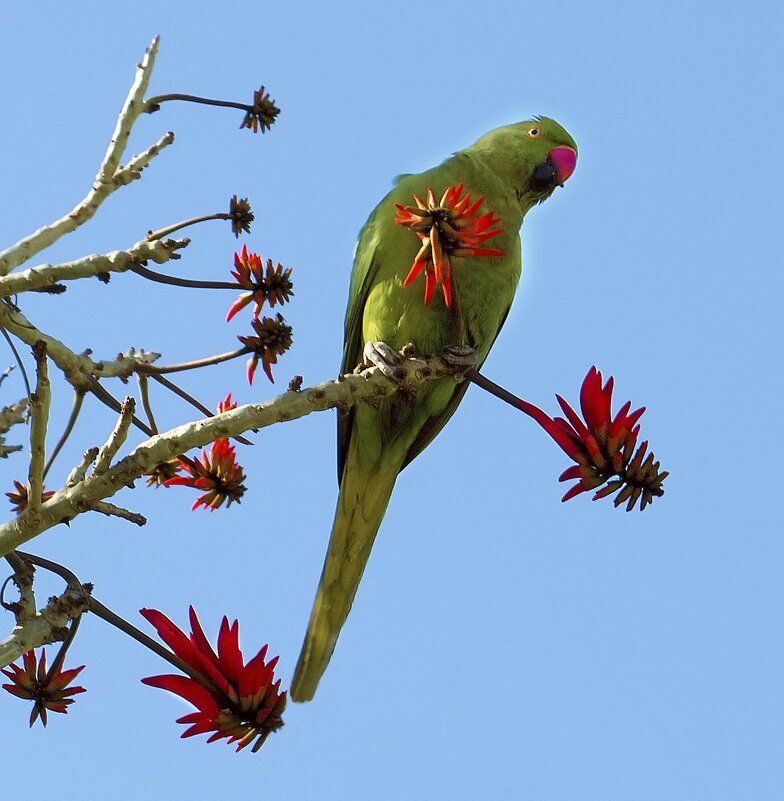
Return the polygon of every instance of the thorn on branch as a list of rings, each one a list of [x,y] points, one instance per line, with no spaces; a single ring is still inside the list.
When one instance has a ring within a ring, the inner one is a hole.
[[[61,295],[67,291],[67,287],[63,284],[59,283],[55,283],[49,286],[36,288],[29,291],[45,294]]]

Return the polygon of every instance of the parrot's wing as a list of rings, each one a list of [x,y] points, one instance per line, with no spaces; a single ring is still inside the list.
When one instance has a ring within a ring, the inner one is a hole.
[[[416,438],[411,445],[401,466],[401,470],[413,461],[433,440],[452,416],[467,390],[470,382],[466,381],[457,386],[447,405],[437,417],[432,418],[419,432]]]
[[[355,254],[344,331],[344,350],[341,368],[341,375],[351,372],[359,363],[362,357],[362,326],[364,309],[368,293],[377,272],[378,266],[374,257],[378,238],[373,235],[375,227],[370,219],[360,233]],[[351,435],[354,416],[353,407],[347,411],[338,411],[337,446],[338,472],[338,483],[340,484]]]
[[[470,385],[470,381],[464,381],[456,386],[454,393],[441,413],[436,417],[431,418],[427,424],[422,428],[410,447],[402,465],[401,470],[409,464],[431,443],[454,413]],[[497,332],[491,343],[491,349],[509,313],[510,307],[507,308],[503,315]],[[477,364],[476,370],[481,369],[484,359]]]

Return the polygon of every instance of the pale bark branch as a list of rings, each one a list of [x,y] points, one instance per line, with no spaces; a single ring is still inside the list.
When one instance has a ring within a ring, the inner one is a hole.
[[[114,516],[132,523],[139,526],[145,526],[148,520],[142,515],[104,501],[98,501],[93,506],[93,511],[99,512],[107,516]]]
[[[235,437],[247,431],[297,419],[314,412],[334,408],[347,409],[358,403],[374,404],[400,390],[412,393],[426,381],[449,376],[459,380],[461,372],[437,357],[422,359],[407,357],[395,369],[395,380],[386,377],[376,367],[341,377],[298,392],[289,392],[261,403],[245,405],[213,417],[193,422],[152,437],[139,444],[130,454],[100,475],[91,474],[77,483],[61,489],[42,507],[40,520],[33,524],[25,512],[0,527],[0,555],[6,554],[43,531],[93,508],[96,502],[112,496],[125,486],[151,471],[156,465],[221,438]]]
[[[0,410],[0,458],[7,458],[10,453],[16,452],[22,449],[22,445],[5,445],[5,435],[13,426],[24,422],[29,399],[25,398],[17,403],[12,404]]]
[[[135,410],[135,400],[131,397],[126,397],[122,405],[121,412],[114,429],[108,440],[100,449],[94,463],[94,474],[102,474],[109,468],[111,461],[127,438],[128,432],[132,423]]]
[[[137,68],[134,81],[119,115],[113,135],[91,190],[73,210],[57,221],[41,228],[0,253],[0,275],[5,275],[91,218],[106,198],[117,189],[139,174],[140,168],[138,164],[129,172],[133,159],[128,167],[120,168],[120,161],[125,150],[132,127],[138,117],[145,110],[144,95],[148,86],[158,47],[158,37],[155,37]],[[156,147],[160,150],[163,145],[158,143],[136,158],[143,167],[156,153],[149,153]],[[151,154],[144,163],[144,155]]]
[[[85,354],[77,354],[68,348],[64,343],[40,330],[16,307],[7,302],[0,302],[0,326],[32,347],[38,340],[45,341],[48,355],[76,390],[86,391],[91,390],[94,384],[94,379],[115,377],[128,378],[136,372],[142,371],[158,358],[160,354],[141,351],[131,351],[112,360],[95,361]]]
[[[174,142],[175,136],[172,131],[167,131],[159,140],[144,151],[132,157],[128,164],[119,167],[115,173],[114,179],[117,184],[127,184],[141,177],[141,172],[161,150],[170,145]]]
[[[28,500],[26,513],[33,526],[40,520],[42,499],[44,467],[46,460],[46,436],[51,398],[51,389],[48,374],[48,363],[45,343],[38,341],[32,346],[36,364],[36,388],[30,399],[31,418],[30,435],[30,459],[28,473]]]
[[[93,446],[84,453],[80,462],[70,473],[66,480],[65,487],[68,488],[75,486],[79,483],[84,480],[88,469],[98,454],[99,449],[97,446]]]
[[[115,251],[105,254],[92,254],[71,262],[38,265],[23,271],[0,277],[0,297],[8,297],[19,293],[47,288],[59,282],[91,277],[108,272],[123,272],[140,263],[150,260],[162,264],[178,256],[177,251],[187,246],[190,240],[186,239],[176,240],[169,239],[152,241],[144,240],[138,242],[126,251]]]
[[[87,608],[89,595],[84,587],[69,587],[60,597],[51,597],[48,603],[40,612],[17,623],[10,636],[0,642],[0,666],[4,666],[14,661],[31,649],[63,640],[68,634],[68,624],[83,613]]]

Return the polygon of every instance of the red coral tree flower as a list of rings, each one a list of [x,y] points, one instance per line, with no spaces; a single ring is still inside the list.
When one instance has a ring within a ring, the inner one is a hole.
[[[273,100],[271,100],[266,88],[262,85],[259,90],[254,91],[254,100],[252,105],[248,107],[246,113],[240,126],[240,129],[247,128],[256,133],[261,129],[262,134],[269,130],[274,123],[280,111]]]
[[[631,402],[626,402],[613,418],[611,405],[614,382],[612,376],[603,384],[602,373],[592,366],[581,385],[580,405],[584,421],[560,395],[555,395],[566,417],[550,417],[537,407],[521,399],[516,399],[517,406],[538,422],[567,455],[577,463],[560,476],[560,481],[578,480],[561,499],[566,501],[583,492],[596,490],[593,501],[619,491],[614,501],[616,507],[625,502],[629,512],[640,499],[640,510],[665,493],[661,485],[669,473],[659,470],[660,464],[651,452],[646,455],[649,442],[643,441],[635,453],[640,427],[637,422],[645,410],[644,406],[630,413]]]
[[[232,393],[228,393],[224,399],[218,403],[217,408],[217,415],[237,408],[238,406],[238,402],[232,400]]]
[[[225,501],[229,507],[234,501],[239,503],[247,488],[243,483],[246,477],[241,466],[237,461],[234,447],[225,439],[219,439],[212,443],[210,451],[202,451],[201,456],[194,459],[180,457],[179,467],[185,474],[166,479],[163,483],[167,487],[178,485],[186,486],[205,491],[192,505],[192,511],[202,506],[212,511],[221,507]]]
[[[193,704],[198,710],[178,719],[177,723],[188,724],[189,728],[181,734],[183,738],[213,732],[208,739],[209,743],[226,738],[228,744],[237,743],[237,752],[255,741],[251,752],[257,752],[270,734],[283,726],[282,715],[286,705],[287,692],[280,692],[280,679],[273,681],[278,656],[266,662],[267,644],[246,665],[239,645],[239,628],[236,620],[231,624],[223,617],[218,636],[217,654],[207,640],[194,609],[189,607],[191,634],[187,635],[162,613],[153,609],[141,609],[141,613],[156,629],[160,637],[192,671],[191,676],[161,675],[142,679],[143,683],[172,692]]]
[[[13,683],[1,685],[3,689],[20,698],[35,701],[29,723],[31,728],[39,716],[44,727],[48,724],[47,711],[67,714],[67,707],[75,701],[70,696],[87,691],[82,687],[68,687],[71,681],[84,669],[85,665],[72,669],[62,671],[62,660],[56,660],[49,671],[46,666],[46,651],[42,648],[40,661],[37,660],[34,650],[30,650],[23,655],[23,668],[13,663],[0,671]]]
[[[396,203],[397,214],[395,222],[414,231],[422,243],[411,268],[403,283],[408,287],[424,270],[425,278],[424,304],[428,305],[432,299],[437,285],[441,281],[445,305],[450,308],[452,304],[452,257],[470,256],[479,257],[499,257],[504,255],[504,251],[480,246],[485,242],[503,233],[501,228],[493,228],[502,222],[492,211],[477,215],[484,202],[484,196],[471,203],[471,193],[461,196],[465,185],[461,183],[457,186],[448,186],[438,203],[432,189],[428,188],[425,201],[414,194],[415,207]]]
[[[275,382],[270,368],[277,363],[277,357],[286,353],[293,343],[293,334],[292,327],[286,324],[282,315],[278,313],[274,318],[264,317],[260,319],[254,318],[251,323],[254,332],[254,336],[238,336],[237,338],[246,349],[252,354],[247,363],[246,371],[248,383],[252,385],[253,379],[259,362],[263,364],[263,369],[271,383]]]
[[[22,513],[27,508],[29,500],[29,490],[28,486],[14,480],[15,491],[5,493],[12,505],[12,510],[17,513]],[[42,486],[41,500],[44,503],[54,496],[55,491],[46,491],[44,486]]]
[[[240,295],[230,308],[225,321],[230,321],[241,309],[254,302],[253,317],[257,319],[265,301],[270,307],[286,303],[293,294],[293,284],[290,278],[292,270],[281,265],[274,266],[271,259],[267,260],[265,270],[260,254],[249,252],[244,244],[241,253],[234,253],[234,263],[235,269],[230,272],[240,288],[247,290]]]

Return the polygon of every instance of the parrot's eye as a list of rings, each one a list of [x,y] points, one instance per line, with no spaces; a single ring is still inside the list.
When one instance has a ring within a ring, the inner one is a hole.
[[[541,132],[540,128],[536,126],[528,128],[527,135],[532,138],[536,138],[540,136]]]

